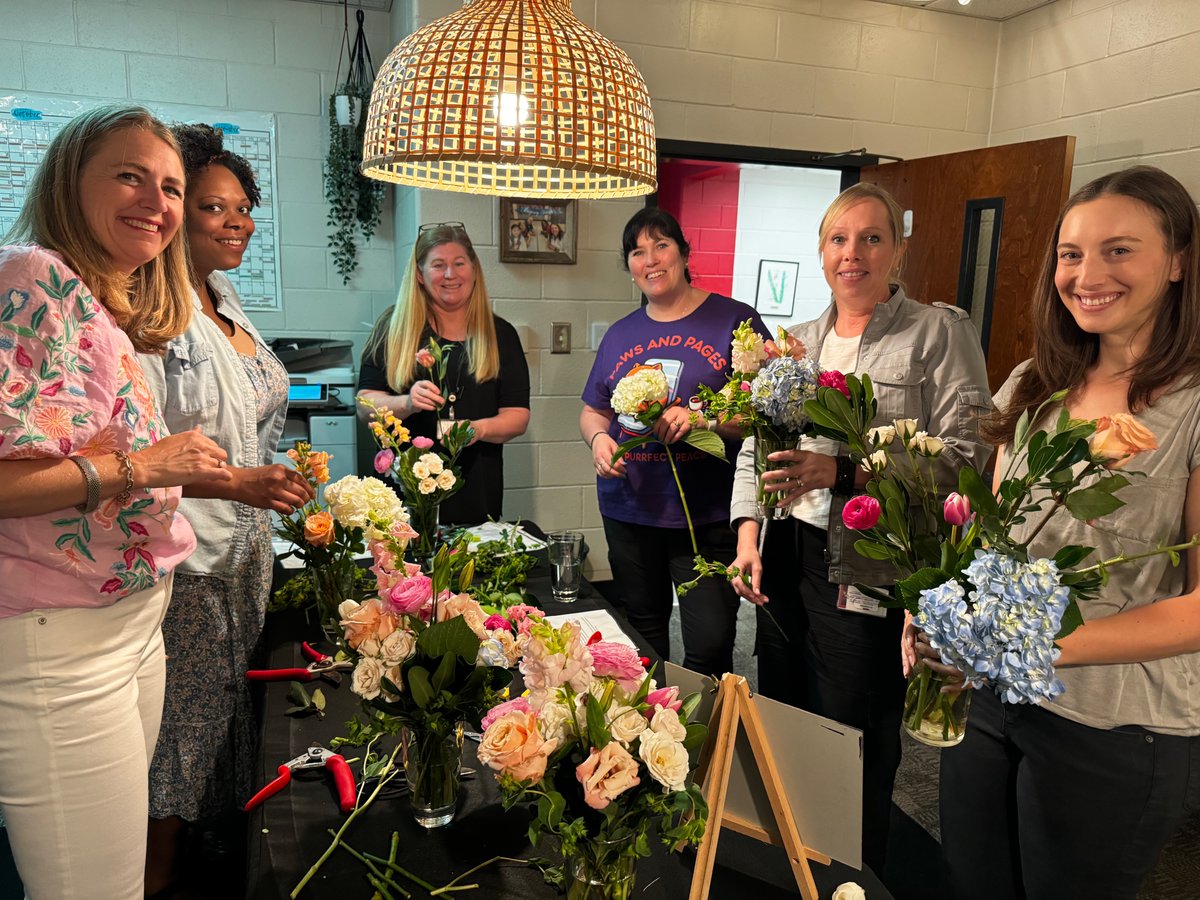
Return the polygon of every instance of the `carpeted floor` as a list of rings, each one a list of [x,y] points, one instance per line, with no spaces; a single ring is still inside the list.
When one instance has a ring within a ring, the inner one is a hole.
[[[898,900],[924,900],[931,895],[929,881],[916,882],[910,873],[936,871],[938,864],[938,771],[939,751],[905,737],[903,758],[894,788],[893,833],[889,866],[883,880]],[[1200,896],[1200,816],[1193,816],[1165,848],[1156,867],[1138,894],[1138,900],[1197,900]],[[753,657],[755,615],[752,605],[744,602],[739,612],[734,658],[735,671],[744,674],[753,690],[758,685]],[[683,654],[677,608],[672,617],[672,661],[679,663]]]

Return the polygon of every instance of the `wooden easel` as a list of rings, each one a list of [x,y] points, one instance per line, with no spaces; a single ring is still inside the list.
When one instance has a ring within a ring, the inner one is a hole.
[[[809,864],[810,859],[829,865],[829,857],[808,848],[802,842],[756,708],[752,702],[748,684],[743,677],[728,672],[721,679],[709,723],[710,738],[706,743],[697,768],[695,781],[703,791],[709,809],[707,829],[696,859],[689,900],[707,900],[721,828],[726,827],[763,842],[784,847],[803,900],[820,900]],[[777,833],[725,812],[726,795],[740,725],[744,728],[773,814]]]

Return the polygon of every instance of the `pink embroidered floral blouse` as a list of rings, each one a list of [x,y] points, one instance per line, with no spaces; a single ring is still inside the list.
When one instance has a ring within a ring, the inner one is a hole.
[[[118,448],[133,453],[168,435],[126,334],[59,255],[35,245],[0,246],[0,484],[6,460],[104,454]],[[176,512],[180,488],[136,490],[123,507],[113,497],[88,516],[70,508],[43,515],[0,519],[0,618],[40,608],[107,606],[128,595],[152,586],[192,552],[196,544],[190,524]]]

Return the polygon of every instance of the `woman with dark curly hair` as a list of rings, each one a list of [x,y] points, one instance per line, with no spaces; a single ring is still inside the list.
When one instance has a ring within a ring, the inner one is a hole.
[[[146,889],[151,894],[172,884],[184,825],[230,813],[249,793],[257,730],[243,673],[261,635],[270,583],[272,562],[269,510],[288,514],[311,498],[311,488],[292,468],[272,463],[286,413],[288,375],[246,317],[232,284],[222,272],[239,266],[255,227],[251,212],[261,195],[246,159],[223,148],[221,132],[207,125],[174,126],[188,180],[183,212],[191,259],[193,315],[187,331],[167,344],[165,355],[142,357],[142,365],[172,433],[198,428],[227,451],[231,481],[201,494],[189,491],[179,504],[198,537],[196,552],[177,568],[174,598],[162,627],[168,660],[163,722],[150,773],[150,824]]]

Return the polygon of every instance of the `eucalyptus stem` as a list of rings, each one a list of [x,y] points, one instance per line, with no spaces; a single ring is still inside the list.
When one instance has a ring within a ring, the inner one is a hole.
[[[669,446],[664,443],[664,448],[679,494],[688,529],[693,555],[699,554],[693,525],[688,505],[675,462]]]
[[[1082,574],[1104,571],[1110,567],[1166,553],[1174,553],[1188,550],[1200,546],[1200,532],[1184,543],[1165,547],[1157,548],[1130,556],[1122,554],[1076,571]]]

